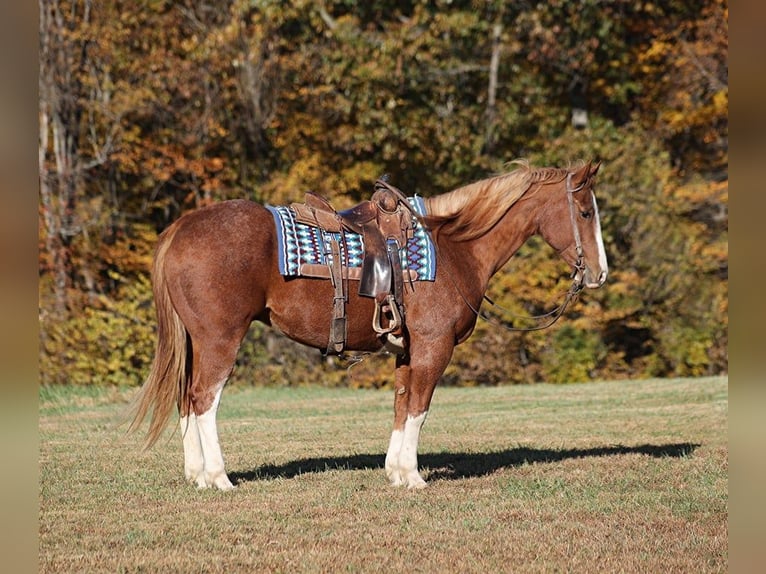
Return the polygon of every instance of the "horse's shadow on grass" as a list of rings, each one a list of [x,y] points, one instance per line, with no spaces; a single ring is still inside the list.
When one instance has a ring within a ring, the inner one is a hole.
[[[428,480],[453,480],[485,476],[500,470],[535,463],[554,463],[571,459],[639,454],[657,458],[681,458],[692,454],[701,445],[692,443],[679,443],[675,444],[627,446],[620,445],[582,449],[538,449],[522,447],[483,453],[425,453],[418,456],[419,467],[426,472]],[[280,465],[265,465],[248,471],[230,472],[229,477],[236,484],[253,481],[295,477],[304,474],[340,470],[383,469],[385,454],[358,454],[347,456],[308,458],[293,461]]]

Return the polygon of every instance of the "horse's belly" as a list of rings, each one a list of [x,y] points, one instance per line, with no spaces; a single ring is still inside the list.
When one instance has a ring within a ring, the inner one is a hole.
[[[328,279],[287,279],[271,290],[267,298],[268,322],[291,339],[300,343],[320,349],[327,349],[333,317],[333,307],[334,289]],[[346,349],[350,351],[363,351],[374,352],[383,347],[372,328],[372,322],[374,303],[372,299],[356,296],[357,282],[348,282],[348,301],[345,306],[346,324]]]

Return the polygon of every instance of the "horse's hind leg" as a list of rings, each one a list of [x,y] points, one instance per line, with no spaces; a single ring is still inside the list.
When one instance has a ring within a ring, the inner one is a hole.
[[[204,458],[202,448],[201,440],[198,428],[196,415],[192,412],[181,417],[180,422],[180,428],[184,452],[184,473],[187,480],[201,487],[205,487],[204,474]]]
[[[218,405],[225,381],[225,379],[218,383],[218,389],[215,394],[212,405],[204,412],[196,415],[196,422],[204,466],[202,474],[197,476],[195,482],[200,487],[216,487],[221,490],[228,490],[234,487],[225,471],[224,461],[218,437],[216,419]]]
[[[214,487],[225,491],[234,487],[226,474],[223,456],[219,442],[216,421],[217,411],[224,385],[232,369],[241,338],[239,336],[227,344],[221,341],[206,345],[196,345],[193,340],[192,345],[194,350],[193,367],[193,377],[189,391],[189,400],[185,410],[182,405],[181,429],[184,449],[184,468],[186,478],[201,488]]]

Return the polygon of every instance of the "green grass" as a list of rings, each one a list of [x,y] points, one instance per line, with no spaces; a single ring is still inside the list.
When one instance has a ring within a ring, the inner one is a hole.
[[[557,386],[545,385],[460,389],[438,387],[421,441],[420,463],[430,488],[415,492],[388,487],[382,467],[391,425],[393,397],[390,391],[307,388],[227,388],[219,412],[219,430],[229,473],[239,487],[233,492],[200,491],[183,481],[181,444],[173,430],[150,451],[142,452],[140,436],[126,436],[121,423],[129,393],[105,389],[60,388],[40,390],[39,571],[44,572],[380,572],[725,572],[728,568],[728,456],[727,437],[728,379],[720,377]]]

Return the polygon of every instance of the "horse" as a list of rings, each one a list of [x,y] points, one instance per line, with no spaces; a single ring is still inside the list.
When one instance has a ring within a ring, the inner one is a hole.
[[[283,277],[277,267],[277,241],[273,216],[261,203],[235,198],[188,212],[166,228],[159,236],[152,267],[152,284],[158,324],[155,356],[148,376],[136,397],[130,431],[136,430],[151,413],[145,448],[150,448],[158,439],[176,410],[179,416],[186,479],[200,488],[214,487],[225,491],[234,487],[226,472],[215,420],[222,391],[233,368],[238,349],[253,320],[275,327],[292,340],[319,349],[327,349],[334,293],[331,280]],[[391,485],[417,489],[427,486],[418,469],[418,443],[435,388],[456,347],[471,335],[490,279],[532,235],[539,234],[571,268],[576,289],[601,287],[609,274],[593,184],[601,163],[588,162],[571,168],[533,167],[522,160],[511,170],[426,199],[427,224],[436,248],[436,275],[433,281],[419,282],[405,294],[406,320],[406,353],[396,355],[394,389],[394,420],[383,468]],[[385,343],[370,325],[375,301],[349,290],[347,304],[347,349],[362,353],[380,351]]]

